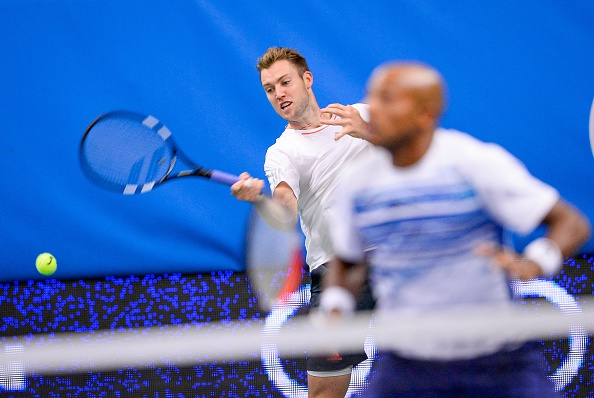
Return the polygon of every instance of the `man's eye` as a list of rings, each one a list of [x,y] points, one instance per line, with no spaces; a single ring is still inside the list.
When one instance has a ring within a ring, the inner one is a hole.
[[[289,84],[290,82],[290,80],[287,80],[281,83],[285,86]]]

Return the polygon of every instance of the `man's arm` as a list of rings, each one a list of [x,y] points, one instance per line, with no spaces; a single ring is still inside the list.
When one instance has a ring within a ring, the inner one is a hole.
[[[264,186],[264,181],[252,177],[247,173],[242,173],[239,181],[231,186],[231,192],[237,199],[250,202],[255,206],[258,213],[263,220],[273,228],[284,232],[288,232],[295,228],[298,219],[297,200],[290,186],[286,182],[281,182],[274,191],[272,199],[261,193]]]
[[[332,286],[330,285],[340,286],[348,290],[356,299],[358,297],[367,277],[367,263],[364,261],[357,263],[348,262],[339,258],[335,257],[329,265],[328,270],[324,277],[324,286]]]
[[[562,200],[560,200],[547,215],[543,221],[547,227],[547,237],[552,240],[558,245],[562,255],[568,257],[574,254],[590,239],[591,227],[587,218],[572,205]]]
[[[367,263],[363,261],[359,263],[354,263],[335,257],[329,265],[323,279],[324,285],[320,300],[320,309],[328,315],[336,316],[352,314],[355,310],[357,300],[367,276]]]
[[[528,245],[521,255],[511,250],[484,246],[478,247],[478,254],[492,256],[496,265],[508,272],[510,276],[526,280],[539,276],[550,276],[556,274],[560,269],[565,258],[575,254],[589,238],[591,233],[591,227],[587,218],[573,206],[563,200],[559,200],[545,217],[543,223],[547,228],[545,237],[536,239]]]
[[[285,181],[279,183],[273,193],[272,199],[264,195],[260,194],[258,198],[254,203],[259,215],[264,219],[267,224],[276,229],[284,232],[288,232],[295,228],[298,218],[298,209],[297,200],[293,191]]]

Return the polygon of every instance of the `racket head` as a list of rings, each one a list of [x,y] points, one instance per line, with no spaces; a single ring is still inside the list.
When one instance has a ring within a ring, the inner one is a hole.
[[[267,314],[274,306],[283,305],[290,296],[305,284],[306,268],[304,256],[303,236],[297,228],[289,232],[280,232],[267,225],[254,208],[250,216],[247,235],[246,258],[246,271],[249,284],[261,310]]]
[[[126,194],[131,194],[148,192],[156,185],[164,181],[174,168],[178,156],[178,152],[172,138],[169,129],[153,116],[127,111],[113,111],[97,117],[86,129],[81,140],[79,151],[79,158],[82,169],[87,177],[96,184],[105,189]]]

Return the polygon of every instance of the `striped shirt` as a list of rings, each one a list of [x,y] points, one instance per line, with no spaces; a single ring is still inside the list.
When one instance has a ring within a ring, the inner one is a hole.
[[[510,303],[511,294],[505,273],[491,268],[489,259],[475,255],[473,248],[482,241],[502,244],[506,230],[527,234],[537,227],[559,198],[558,191],[529,174],[524,165],[498,145],[482,142],[464,133],[438,128],[426,155],[414,165],[402,168],[393,165],[391,156],[384,149],[377,149],[349,168],[335,195],[335,216],[331,225],[334,249],[338,257],[346,261],[357,262],[363,259],[365,251],[369,250],[372,286],[380,310],[394,310],[408,313],[464,305]],[[420,346],[402,348],[415,356],[433,355],[443,357],[462,355],[483,354],[482,350],[492,351],[493,347],[470,347],[467,354],[457,348]]]

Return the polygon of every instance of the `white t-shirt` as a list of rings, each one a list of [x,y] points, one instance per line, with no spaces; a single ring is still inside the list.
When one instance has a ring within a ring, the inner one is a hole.
[[[286,129],[267,152],[264,167],[272,192],[282,180],[291,187],[298,201],[298,208],[302,230],[305,236],[306,260],[311,270],[324,263],[330,261],[333,256],[332,247],[327,224],[331,205],[329,201],[332,193],[339,181],[345,165],[351,162],[362,153],[369,150],[373,147],[364,140],[346,135],[337,141],[333,138],[341,130],[340,126],[325,125],[315,129],[307,130]],[[367,104],[353,104],[365,121],[369,120]]]
[[[363,259],[365,249],[369,250],[372,289],[378,301],[377,309],[415,313],[442,308],[483,304],[511,304],[511,294],[505,272],[492,269],[487,258],[476,255],[472,250],[478,242],[503,243],[504,230],[526,234],[535,229],[559,199],[558,191],[530,175],[522,163],[498,145],[485,143],[458,131],[437,129],[428,151],[420,161],[409,167],[396,167],[387,151],[377,148],[344,171],[343,181],[335,191],[335,217],[332,222],[331,234],[337,256],[347,261],[357,262]],[[449,347],[441,342],[437,347],[427,344],[402,347],[401,354],[417,357],[451,358],[484,354],[498,348],[489,346]]]

